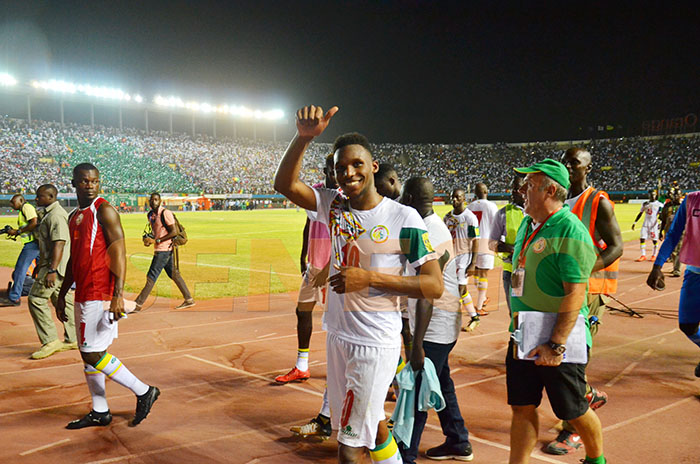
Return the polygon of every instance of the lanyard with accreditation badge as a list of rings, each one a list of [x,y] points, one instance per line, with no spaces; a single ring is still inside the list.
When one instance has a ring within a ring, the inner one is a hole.
[[[532,233],[528,238],[522,248],[519,255],[517,269],[512,273],[511,280],[511,296],[518,297],[523,297],[523,291],[525,276],[526,253],[530,244],[537,234],[544,226],[549,219],[561,209],[560,207],[548,215],[548,216]]]

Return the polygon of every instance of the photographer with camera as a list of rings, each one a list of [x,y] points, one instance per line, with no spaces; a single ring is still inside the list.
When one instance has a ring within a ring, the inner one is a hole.
[[[184,301],[174,309],[184,309],[196,305],[184,280],[181,275],[177,266],[173,262],[173,240],[178,234],[178,228],[174,214],[162,205],[160,193],[155,192],[150,195],[149,204],[151,208],[147,215],[151,232],[144,232],[143,239],[144,246],[154,245],[154,256],[147,274],[147,282],[136,299],[135,312],[142,311],[144,303],[154,286],[162,271],[165,270],[168,276],[173,280],[184,297]]]
[[[36,210],[31,204],[29,204],[21,194],[16,194],[10,199],[10,204],[13,209],[19,212],[18,217],[18,229],[10,228],[6,230],[8,237],[19,237],[23,244],[23,247],[17,259],[12,276],[13,284],[9,290],[7,298],[0,298],[0,306],[19,306],[23,286],[27,271],[30,265],[39,255],[39,247],[34,237],[33,230],[38,226],[38,218]]]

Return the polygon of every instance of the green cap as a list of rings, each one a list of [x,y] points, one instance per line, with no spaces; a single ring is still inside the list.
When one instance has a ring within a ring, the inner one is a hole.
[[[514,171],[525,174],[541,172],[555,181],[568,190],[570,186],[569,173],[566,167],[560,162],[550,158],[547,158],[528,167],[520,168],[514,168]]]

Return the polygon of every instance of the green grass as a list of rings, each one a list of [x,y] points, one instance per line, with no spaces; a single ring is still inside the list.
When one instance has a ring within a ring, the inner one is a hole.
[[[188,244],[181,248],[180,268],[196,299],[205,299],[297,291],[300,283],[299,256],[302,240],[302,232],[306,216],[301,209],[224,212],[177,212],[178,219],[186,228],[189,239]],[[137,293],[142,288],[152,255],[152,248],[145,248],[140,240],[146,221],[145,214],[126,214],[121,217],[126,236],[127,258],[127,272],[126,291]],[[629,229],[639,209],[639,204],[616,204],[616,212],[625,240],[636,239],[638,232]],[[0,239],[0,266],[13,267],[21,248],[21,243]],[[179,298],[177,290],[166,276],[160,276],[156,291],[159,296]],[[434,207],[436,212],[442,217],[452,207],[448,205]],[[16,219],[6,215],[1,225],[7,224],[16,225]]]

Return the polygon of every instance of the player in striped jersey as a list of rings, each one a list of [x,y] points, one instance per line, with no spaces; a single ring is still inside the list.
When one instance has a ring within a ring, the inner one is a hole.
[[[120,360],[106,351],[118,332],[118,320],[125,315],[124,310],[123,288],[126,271],[126,257],[123,231],[118,212],[104,199],[99,197],[100,185],[99,171],[93,164],[83,163],[74,167],[72,183],[76,190],[79,207],[69,216],[69,228],[71,239],[71,255],[57,301],[56,310],[58,318],[66,322],[65,297],[74,282],[76,286],[75,295],[75,315],[79,349],[84,363],[86,380],[92,399],[92,410],[83,418],[70,422],[65,428],[76,429],[93,426],[107,426],[112,420],[105,393],[105,377],[109,378],[132,391],[138,397],[133,425],[139,424],[147,415],[160,393],[158,388],[145,384],[132,374]]]

